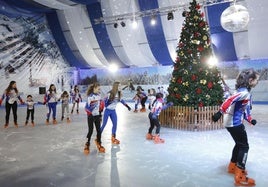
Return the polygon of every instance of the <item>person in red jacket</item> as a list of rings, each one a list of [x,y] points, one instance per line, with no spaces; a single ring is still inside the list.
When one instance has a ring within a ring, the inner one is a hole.
[[[93,133],[93,126],[95,123],[95,127],[97,132],[97,138],[95,139],[95,143],[99,151],[99,152],[103,153],[105,152],[105,148],[101,145],[101,131],[100,127],[101,121],[101,114],[104,108],[104,102],[101,98],[100,91],[100,87],[99,83],[92,83],[94,84],[90,85],[87,91],[87,101],[85,107],[85,108],[87,115],[88,130],[87,137],[87,142],[85,143],[84,152],[87,156],[90,152],[90,149],[89,149],[91,137]]]
[[[19,100],[21,104],[24,104],[24,102],[21,97],[20,98],[19,92],[17,88],[16,83],[15,81],[11,81],[9,84],[9,85],[5,90],[1,98],[0,99],[0,105],[1,105],[3,100],[6,99],[5,107],[6,111],[5,122],[4,128],[7,128],[9,124],[9,120],[10,114],[11,108],[13,113],[14,123],[15,127],[18,127],[17,118],[17,108],[18,106],[17,101]]]

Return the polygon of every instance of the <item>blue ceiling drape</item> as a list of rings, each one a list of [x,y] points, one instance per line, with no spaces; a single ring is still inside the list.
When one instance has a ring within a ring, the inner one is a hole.
[[[170,56],[163,30],[160,15],[155,15],[156,21],[156,25],[152,26],[151,27],[150,21],[151,23],[151,19],[149,16],[145,17],[142,18],[146,34],[147,40],[153,55],[158,62],[163,65],[172,65],[173,61]],[[157,0],[149,0],[151,1],[145,0],[139,0],[138,3],[139,1],[140,10],[143,11],[159,8]]]
[[[220,61],[233,61],[237,60],[237,56],[235,50],[234,42],[232,33],[225,31],[221,25],[220,20],[221,15],[224,10],[230,6],[230,3],[225,3],[216,5],[210,6],[208,6],[207,9],[208,16],[210,29],[211,35],[211,40],[213,44],[215,56],[216,55]]]

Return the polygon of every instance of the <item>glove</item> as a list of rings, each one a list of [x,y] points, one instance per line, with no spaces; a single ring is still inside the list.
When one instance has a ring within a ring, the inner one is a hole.
[[[250,123],[253,125],[256,125],[257,123],[258,122],[254,119],[252,119]]]
[[[215,113],[212,117],[212,121],[215,122],[216,122],[221,118],[222,114],[219,110],[217,113]]]
[[[174,103],[172,102],[168,102],[167,105],[169,107],[174,105]]]
[[[131,106],[130,108],[127,104],[126,106],[129,111],[131,111]]]

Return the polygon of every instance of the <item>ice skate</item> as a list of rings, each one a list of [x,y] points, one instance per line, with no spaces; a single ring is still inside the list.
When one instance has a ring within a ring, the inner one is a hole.
[[[235,185],[238,186],[255,186],[255,180],[251,178],[246,177],[245,170],[243,169],[241,169],[237,167],[235,169],[235,177],[234,175]]]
[[[8,128],[8,124],[9,125],[7,122],[4,126],[4,128]]]
[[[90,153],[89,145],[90,145],[87,141],[84,148],[84,154],[87,155]]]
[[[154,138],[154,137],[151,133],[147,133],[146,135],[146,139],[149,140],[153,140]]]
[[[55,119],[53,119],[53,124],[56,125],[57,124],[57,120]]]
[[[165,140],[160,138],[159,134],[158,136],[157,134],[154,138],[154,143],[156,144],[165,143]]]
[[[34,121],[31,122],[33,128],[35,125]]]
[[[25,126],[27,126],[28,122],[27,120],[25,123]]]
[[[64,117],[62,115],[61,120],[62,122],[64,118]]]
[[[67,123],[70,123],[71,122],[69,118],[67,118]]]
[[[14,125],[17,129],[18,127],[18,126],[17,122],[14,122]]]
[[[140,109],[140,112],[146,112],[146,108],[144,107]]]
[[[95,139],[95,143],[100,153],[105,153],[105,149],[101,144],[101,143],[96,140],[98,139]]]
[[[119,140],[114,137],[116,136],[112,136],[111,139],[112,144],[120,144],[120,141]]]
[[[46,119],[46,125],[49,125],[49,119]]]
[[[71,114],[73,114],[73,108],[71,111]]]
[[[138,113],[138,110],[136,109],[132,112],[137,113]]]
[[[79,110],[77,110],[77,114],[79,114]]]
[[[235,174],[236,163],[232,162],[230,162],[228,166],[228,173],[233,174]],[[242,171],[246,173],[244,174],[247,175],[247,171],[245,170]]]

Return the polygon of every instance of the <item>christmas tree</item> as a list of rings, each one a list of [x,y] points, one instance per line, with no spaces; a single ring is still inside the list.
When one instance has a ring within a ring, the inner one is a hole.
[[[204,106],[216,106],[222,103],[223,97],[223,90],[221,84],[221,78],[220,73],[217,67],[209,65],[209,60],[214,56],[211,48],[209,30],[208,25],[204,18],[204,13],[201,12],[201,6],[194,0],[190,4],[189,11],[184,10],[183,15],[185,19],[183,24],[179,42],[177,48],[177,57],[174,63],[174,68],[168,89],[169,93],[168,100],[173,102],[175,106],[192,106],[196,108]]]

